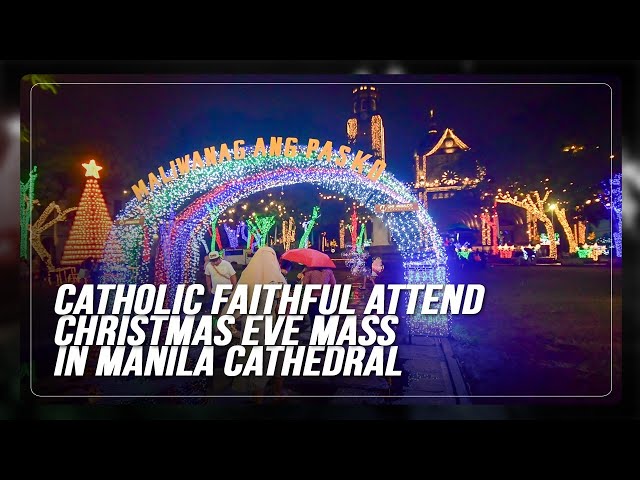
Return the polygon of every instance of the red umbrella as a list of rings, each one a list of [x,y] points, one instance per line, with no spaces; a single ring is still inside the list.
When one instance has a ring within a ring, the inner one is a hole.
[[[285,252],[281,258],[292,262],[299,263],[312,268],[336,268],[336,266],[329,256],[317,250],[309,248],[302,249],[292,249]]]

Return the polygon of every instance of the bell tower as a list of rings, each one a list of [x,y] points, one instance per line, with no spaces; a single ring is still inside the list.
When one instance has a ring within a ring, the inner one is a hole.
[[[352,114],[346,124],[348,144],[354,149],[359,149],[366,153],[372,154],[374,161],[379,159],[384,160],[385,156],[384,129],[382,117],[379,111],[379,106],[380,92],[376,86],[363,85],[353,89],[352,110]]]

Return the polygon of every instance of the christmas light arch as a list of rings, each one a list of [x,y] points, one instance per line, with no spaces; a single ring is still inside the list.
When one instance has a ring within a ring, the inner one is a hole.
[[[408,189],[390,173],[385,171],[376,182],[365,177],[373,165],[365,163],[363,172],[351,167],[355,156],[347,155],[346,165],[339,166],[333,162],[317,159],[317,153],[313,153],[307,158],[305,148],[300,148],[294,157],[264,155],[254,156],[252,147],[247,147],[245,160],[229,161],[205,169],[192,168],[188,174],[175,179],[143,198],[130,200],[117,215],[107,243],[107,252],[123,252],[118,255],[105,255],[103,283],[167,283],[171,292],[181,283],[194,283],[203,264],[201,244],[207,230],[213,208],[223,211],[254,193],[273,188],[302,183],[309,183],[351,197],[373,213],[377,204],[415,203],[416,199]],[[405,281],[410,284],[443,284],[447,282],[446,256],[440,235],[424,207],[420,205],[416,212],[375,213],[388,227],[403,261]],[[412,334],[449,334],[449,317],[445,315],[415,316],[408,321]],[[145,235],[159,235],[158,244],[159,253],[154,261],[141,253]],[[115,244],[120,245],[121,249],[108,247]],[[337,158],[339,154],[335,150],[332,155]],[[135,219],[142,219],[143,227]]]

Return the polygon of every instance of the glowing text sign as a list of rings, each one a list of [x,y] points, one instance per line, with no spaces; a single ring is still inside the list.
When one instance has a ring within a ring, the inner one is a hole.
[[[157,167],[158,175],[152,171],[148,175],[148,184],[142,179],[131,187],[138,200],[150,195],[157,188],[187,174],[193,169],[208,168],[227,161],[237,161],[245,159],[245,140],[234,140],[231,150],[225,142],[217,150],[215,146],[204,148],[203,154],[196,150],[191,155],[187,154],[170,162],[170,172],[168,176],[163,167]],[[258,137],[256,141],[253,156],[276,156],[295,157],[298,153],[298,139],[294,137],[287,137],[283,142],[283,137],[270,137],[268,149],[263,137]],[[333,143],[327,140],[321,148],[319,139],[309,138],[306,147],[306,158],[310,158],[313,153],[318,152],[316,160],[326,162],[335,162],[336,166],[345,167],[347,163],[347,156],[351,151],[351,147],[342,144],[338,150],[338,156],[333,156]],[[373,156],[365,153],[359,149],[350,165],[351,169],[364,175],[365,162]],[[386,168],[385,160],[377,159],[367,174],[367,178],[373,181],[377,181]]]

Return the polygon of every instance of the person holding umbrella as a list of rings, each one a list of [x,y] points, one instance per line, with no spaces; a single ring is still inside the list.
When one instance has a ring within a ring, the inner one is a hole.
[[[319,251],[308,248],[303,249],[293,249],[289,250],[283,254],[282,259],[303,264],[305,268],[302,273],[302,285],[324,285],[326,284],[333,285],[337,283],[332,269],[336,268],[334,262],[325,254]],[[318,302],[310,304],[308,313],[310,320],[310,326],[312,326],[318,311]],[[318,298],[321,294],[321,290],[315,290],[312,295]]]

